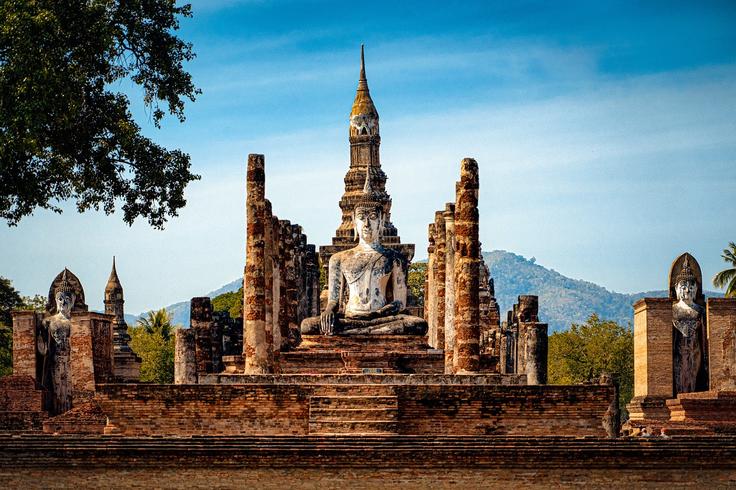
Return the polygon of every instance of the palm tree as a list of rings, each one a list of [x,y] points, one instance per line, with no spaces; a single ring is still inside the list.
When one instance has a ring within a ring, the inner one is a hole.
[[[171,317],[166,308],[155,311],[149,311],[146,316],[138,319],[137,324],[139,327],[143,327],[148,334],[152,334],[155,332],[160,332],[164,340],[168,341],[172,332]]]
[[[714,286],[718,288],[726,287],[725,297],[731,297],[736,298],[736,243],[733,242],[729,242],[729,248],[723,249],[722,259],[734,267],[723,270],[714,276],[713,281]]]

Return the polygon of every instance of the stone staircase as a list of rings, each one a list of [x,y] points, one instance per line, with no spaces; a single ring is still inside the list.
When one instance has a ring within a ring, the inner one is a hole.
[[[391,386],[371,385],[334,385],[321,387],[310,397],[309,414],[309,435],[365,434],[376,435],[390,435],[398,433],[397,421],[398,413],[398,399]]]

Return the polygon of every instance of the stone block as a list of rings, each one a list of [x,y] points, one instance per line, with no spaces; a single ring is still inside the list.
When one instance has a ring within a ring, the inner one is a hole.
[[[634,367],[635,371],[634,382],[634,397],[657,397],[672,398],[673,392],[672,301],[668,298],[644,298],[634,303]]]
[[[714,391],[725,390],[736,391],[736,298],[708,298],[706,307],[709,366],[709,382],[710,390]]]
[[[13,323],[13,371],[14,375],[25,376],[29,376],[35,379],[37,376],[37,361],[36,336],[37,326],[40,321],[39,315],[32,311],[12,311]]]

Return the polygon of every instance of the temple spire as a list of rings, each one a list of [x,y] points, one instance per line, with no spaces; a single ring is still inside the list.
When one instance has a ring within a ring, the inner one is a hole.
[[[365,82],[367,89],[367,80],[365,72],[364,46],[365,45],[361,44],[361,58],[360,69],[359,82]]]
[[[122,290],[122,287],[116,271],[116,267],[115,256],[113,258],[112,269],[106,287],[106,292],[114,289],[118,289]]]

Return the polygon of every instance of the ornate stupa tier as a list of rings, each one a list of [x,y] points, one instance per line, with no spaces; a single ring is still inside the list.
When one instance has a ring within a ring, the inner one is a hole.
[[[391,199],[386,190],[387,176],[381,168],[380,155],[380,142],[379,115],[369,91],[365,70],[364,49],[361,45],[361,61],[359,81],[349,120],[350,165],[344,179],[345,191],[339,203],[342,214],[341,221],[332,240],[332,245],[320,247],[320,256],[324,268],[333,253],[354,247],[358,242],[354,236],[353,223],[353,213],[356,202],[360,199],[366,179],[366,173],[369,172],[370,186],[384,204],[385,223],[381,241],[383,245],[401,252],[409,262],[414,257],[414,244],[402,244],[396,228],[391,222]]]

